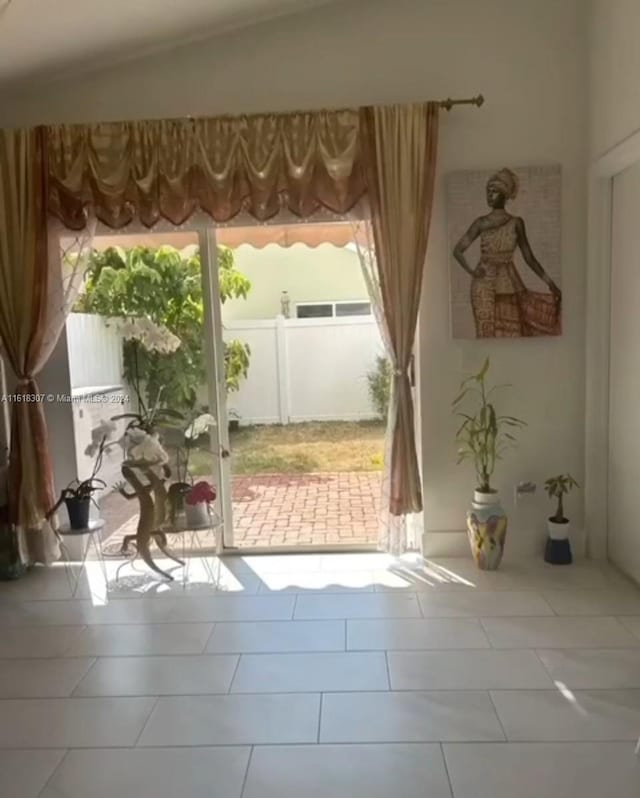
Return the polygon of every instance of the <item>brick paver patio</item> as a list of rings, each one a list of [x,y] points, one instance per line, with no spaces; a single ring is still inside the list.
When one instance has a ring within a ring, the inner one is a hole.
[[[304,474],[235,476],[232,482],[232,491],[234,526],[234,545],[240,547],[290,547],[316,545],[371,545],[377,542],[381,484],[381,472],[349,472]],[[137,522],[137,502],[125,500],[115,492],[101,500],[101,512],[106,521],[106,531],[110,545],[125,535],[134,533]],[[201,536],[202,544],[214,546],[214,541]]]

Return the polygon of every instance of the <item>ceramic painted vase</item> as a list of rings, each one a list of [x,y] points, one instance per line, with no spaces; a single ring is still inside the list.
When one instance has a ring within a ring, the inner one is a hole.
[[[496,570],[499,566],[502,559],[507,529],[507,517],[501,505],[498,493],[483,493],[475,491],[471,509],[467,512],[467,528],[470,545],[473,557],[478,567],[482,570]]]

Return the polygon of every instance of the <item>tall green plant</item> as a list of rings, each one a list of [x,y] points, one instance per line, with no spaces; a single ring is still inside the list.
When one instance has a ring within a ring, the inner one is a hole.
[[[376,358],[376,365],[374,369],[367,374],[368,388],[370,399],[377,414],[381,420],[386,421],[387,418],[390,400],[392,376],[392,367],[390,361],[385,356],[379,355]]]
[[[204,313],[200,256],[198,251],[188,258],[171,246],[151,247],[138,246],[131,248],[112,247],[101,252],[93,251],[86,282],[86,290],[77,301],[74,311],[99,314],[111,318],[146,317],[180,338],[180,346],[170,354],[145,347],[144,341],[126,340],[123,344],[125,378],[144,387],[146,406],[156,405],[161,393],[171,406],[184,411],[194,409],[198,390],[205,382],[203,343],[204,335]],[[232,250],[226,247],[218,247],[218,260],[221,301],[233,298],[246,298],[251,286],[250,281],[235,267]],[[249,367],[250,348],[238,340],[225,342],[224,356],[226,382],[228,391],[237,390]]]
[[[480,371],[462,382],[459,395],[455,398],[452,404],[456,416],[462,420],[456,434],[456,441],[458,448],[458,464],[467,461],[472,461],[477,477],[478,491],[485,493],[492,493],[491,480],[497,461],[501,459],[506,448],[516,442],[515,431],[525,426],[525,422],[515,417],[498,414],[491,399],[495,391],[509,386],[494,386],[488,389],[486,383],[490,362],[488,357]],[[468,411],[464,412],[460,409],[468,403],[473,404]]]

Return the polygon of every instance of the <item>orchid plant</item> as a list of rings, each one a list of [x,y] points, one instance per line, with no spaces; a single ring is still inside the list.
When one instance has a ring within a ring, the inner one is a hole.
[[[209,504],[216,500],[217,493],[215,487],[205,480],[201,480],[194,484],[186,495],[185,500],[188,505],[195,505],[199,503],[204,503]]]
[[[84,449],[87,456],[94,458],[92,469],[89,477],[83,479],[75,478],[61,492],[59,499],[46,516],[50,518],[67,499],[75,499],[80,500],[89,499],[96,504],[93,494],[106,488],[106,482],[98,476],[102,468],[105,456],[109,450],[118,445],[122,445],[121,440],[109,440],[116,431],[116,424],[112,421],[104,421],[92,430],[92,442]]]

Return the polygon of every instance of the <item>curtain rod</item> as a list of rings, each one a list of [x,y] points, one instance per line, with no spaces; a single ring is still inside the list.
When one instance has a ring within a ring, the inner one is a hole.
[[[479,95],[470,98],[458,99],[447,98],[438,102],[439,106],[449,112],[453,106],[462,105],[474,105],[477,107],[481,107],[484,102],[484,98],[482,94],[477,94]]]

